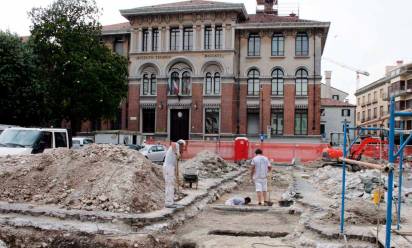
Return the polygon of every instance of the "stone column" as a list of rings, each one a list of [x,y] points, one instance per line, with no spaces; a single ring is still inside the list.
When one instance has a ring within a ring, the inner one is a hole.
[[[222,24],[222,48],[220,48],[224,50],[226,47],[226,30],[227,32],[226,28],[226,24]]]
[[[200,50],[204,50],[204,46],[205,34],[205,26],[203,23],[201,26],[201,36],[200,34],[201,40],[201,45]]]
[[[193,49],[191,50],[197,50],[197,27],[195,23],[192,28],[193,28]]]
[[[142,43],[143,37],[142,28],[139,28],[138,31],[138,35],[136,45],[137,43],[137,50],[138,52],[142,52]]]
[[[211,31],[212,29],[211,34],[211,50],[215,50],[215,26],[213,23],[211,26]]]
[[[179,26],[179,31],[180,41],[179,48],[178,50],[182,51],[183,49],[183,33],[184,29],[182,25]]]
[[[231,49],[235,49],[235,38],[236,40],[235,32],[235,28],[232,24],[231,27],[231,39],[232,37],[231,44]]]
[[[148,36],[147,47],[147,51],[150,52],[152,51],[152,28],[150,28],[152,27],[148,28]]]
[[[167,25],[166,29],[165,33],[166,32],[165,38],[166,36],[165,45],[165,51],[169,51],[170,49],[170,27],[168,26]]]
[[[136,29],[132,29],[131,33],[130,46],[130,52],[133,53],[137,52],[137,47],[138,33]]]
[[[162,36],[163,31],[163,27],[158,27],[158,51],[161,51],[159,52],[163,51],[163,40],[162,42],[163,34]]]

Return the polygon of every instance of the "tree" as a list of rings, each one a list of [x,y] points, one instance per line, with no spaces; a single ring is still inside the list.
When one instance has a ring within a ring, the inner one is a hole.
[[[18,36],[9,32],[0,31],[0,123],[5,124],[10,124],[26,126],[41,125],[44,121],[43,117],[46,115],[47,110],[43,105],[43,101],[42,86],[35,79],[35,60],[29,45],[22,42]]]
[[[99,11],[94,0],[58,0],[46,8],[33,8],[30,14],[32,20],[31,35],[31,40],[33,47],[33,51],[37,58],[40,81],[44,82],[47,95],[47,103],[51,110],[51,119],[58,125],[62,119],[70,120],[73,131],[78,131],[82,120],[93,120],[101,117],[106,118],[114,117],[121,101],[127,94],[127,60],[111,51],[101,43],[101,26],[98,21]]]

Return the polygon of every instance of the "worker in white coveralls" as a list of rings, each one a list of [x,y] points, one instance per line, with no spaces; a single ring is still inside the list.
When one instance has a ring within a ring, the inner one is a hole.
[[[271,173],[271,164],[267,157],[263,156],[262,153],[263,153],[261,149],[257,149],[255,152],[256,156],[252,159],[251,164],[251,180],[254,180],[256,189],[258,204],[261,205],[268,205],[267,192],[268,185],[267,178],[270,171]]]
[[[163,170],[165,182],[165,208],[173,208],[178,207],[174,203],[175,179],[176,181],[175,169],[176,171],[177,162],[180,158],[186,144],[185,140],[179,140],[175,143],[172,143],[168,150],[167,150],[163,166]]]

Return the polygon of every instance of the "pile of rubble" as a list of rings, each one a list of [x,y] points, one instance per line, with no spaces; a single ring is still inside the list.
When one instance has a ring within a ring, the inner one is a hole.
[[[164,185],[161,167],[152,163],[138,152],[123,146],[105,145],[89,145],[83,149],[77,150],[72,150],[61,148],[51,150],[45,154],[17,156],[0,157],[0,200],[11,202],[31,202],[39,204],[53,204],[70,209],[101,210],[116,212],[135,213],[153,211],[163,207],[164,192],[163,191]]]
[[[387,181],[387,176],[383,173],[381,173],[377,170],[364,170],[366,171],[350,172],[346,172],[346,198],[351,199],[361,197],[365,199],[370,199],[374,189],[375,189],[379,186],[383,187]],[[311,180],[320,190],[324,191],[327,195],[333,199],[337,199],[341,197],[342,177],[342,168],[329,166],[325,166],[327,167],[320,168],[314,171]]]
[[[235,164],[228,163],[222,158],[218,155],[214,153],[207,151],[202,151],[195,156],[191,159],[184,162],[179,166],[180,171],[180,175],[182,175],[189,172],[191,174],[196,173],[201,178],[217,178],[221,177],[225,174],[232,171],[239,169]]]

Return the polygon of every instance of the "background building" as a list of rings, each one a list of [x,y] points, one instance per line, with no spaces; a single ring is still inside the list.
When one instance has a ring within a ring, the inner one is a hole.
[[[355,94],[357,101],[356,113],[357,117],[356,124],[371,127],[379,127],[381,124],[388,128],[388,122],[387,120],[389,108],[389,96],[395,96],[395,109],[398,111],[406,110],[411,111],[412,105],[412,64],[408,64],[404,65],[402,61],[398,61],[396,66],[387,66],[386,69],[385,76],[378,80],[357,90]],[[412,129],[412,120],[409,118],[396,118],[396,126],[399,127],[402,121],[405,129]]]
[[[241,135],[257,138],[261,132],[273,137],[310,137],[320,139],[321,70],[320,63],[330,23],[304,20],[293,14],[289,16],[279,16],[272,1],[267,1],[263,9],[255,14],[248,14],[243,4],[195,0],[124,10],[120,13],[131,22],[107,26],[103,30],[103,39],[106,44],[130,59],[128,100],[123,103],[121,127],[145,135],[175,140],[179,138],[190,139],[229,138]]]
[[[325,141],[331,142],[336,145],[343,142],[343,124],[345,120],[349,126],[355,126],[355,115],[356,105],[351,104],[348,102],[348,98],[349,94],[345,92],[335,88],[331,86],[331,71],[325,71],[325,84],[321,85],[322,92],[321,105],[321,134],[324,138]],[[354,136],[354,130],[349,132],[351,140]]]

